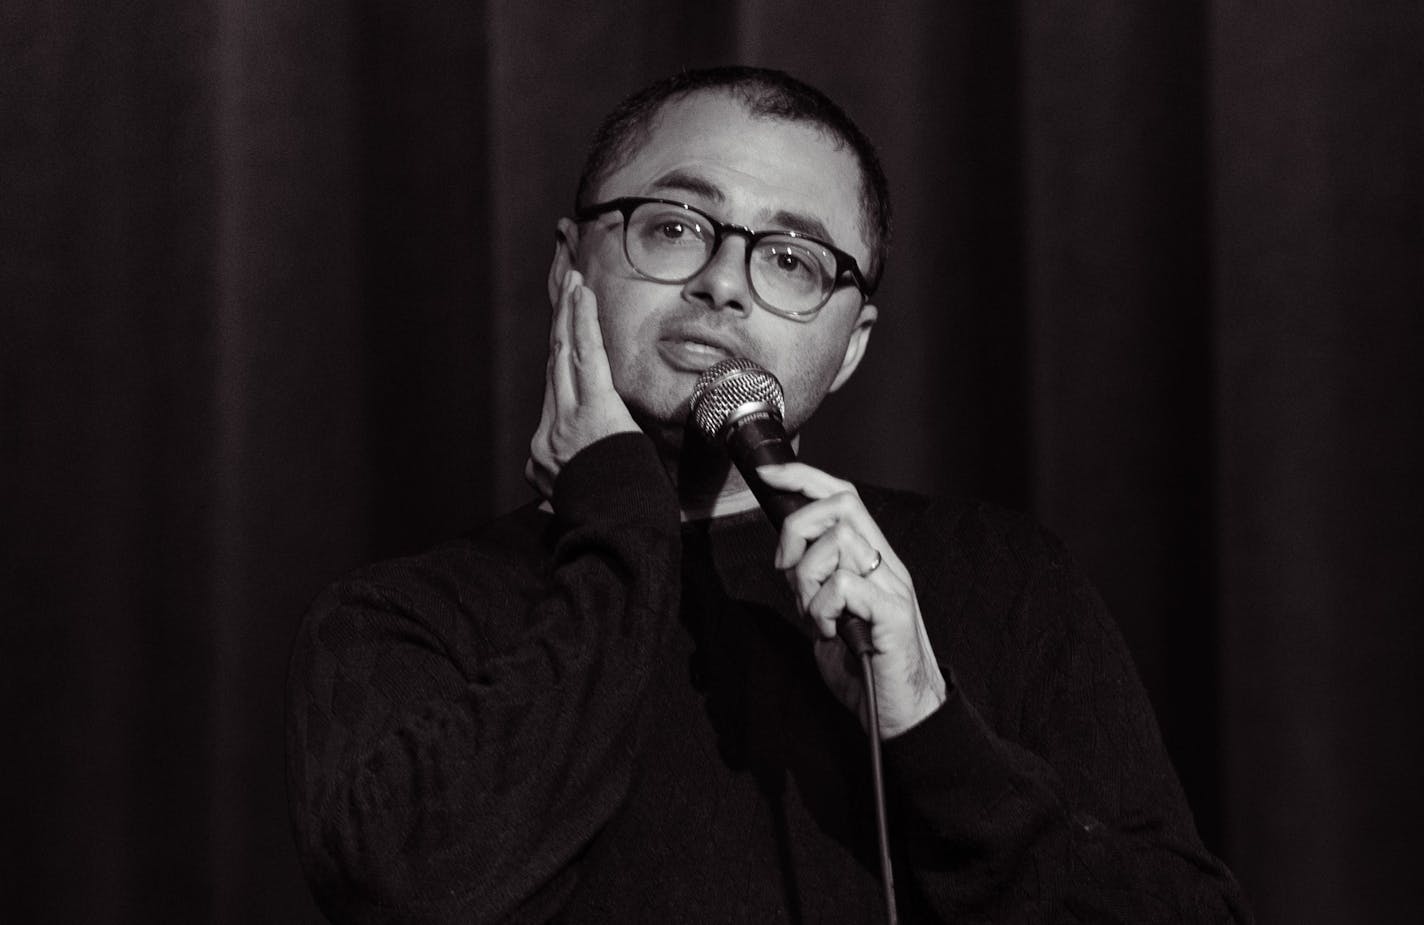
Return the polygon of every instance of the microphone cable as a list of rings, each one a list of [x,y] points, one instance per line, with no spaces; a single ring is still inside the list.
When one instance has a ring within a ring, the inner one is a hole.
[[[865,695],[866,723],[869,738],[872,775],[872,787],[876,821],[878,853],[885,907],[885,920],[888,925],[897,925],[898,921],[892,863],[890,854],[877,699],[874,680],[873,663],[874,648],[871,642],[869,624],[857,617],[840,620],[837,630],[839,636],[859,659]]]

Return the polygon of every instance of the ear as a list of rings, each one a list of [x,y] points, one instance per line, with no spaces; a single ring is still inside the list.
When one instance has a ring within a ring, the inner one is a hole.
[[[878,309],[874,305],[866,303],[860,309],[849,337],[842,363],[828,391],[835,392],[849,379],[860,363],[865,353],[872,328],[878,318]]]
[[[575,268],[578,257],[579,236],[580,226],[569,218],[560,218],[555,230],[556,246],[548,277],[548,291],[551,305],[556,305],[563,281],[569,270]]]

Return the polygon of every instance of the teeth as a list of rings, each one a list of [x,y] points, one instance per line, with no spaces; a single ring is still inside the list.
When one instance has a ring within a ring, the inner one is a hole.
[[[689,340],[684,340],[684,345],[693,352],[713,354],[719,355],[725,352],[720,348],[701,342]]]

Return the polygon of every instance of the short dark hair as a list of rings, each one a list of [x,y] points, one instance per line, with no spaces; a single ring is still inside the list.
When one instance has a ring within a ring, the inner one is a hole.
[[[684,71],[654,83],[625,99],[606,117],[594,135],[579,180],[575,207],[587,207],[594,188],[634,155],[634,149],[646,140],[663,105],[699,91],[722,91],[731,94],[754,116],[813,124],[839,145],[849,145],[858,163],[862,180],[860,194],[861,219],[870,249],[870,266],[864,269],[871,291],[878,285],[883,270],[891,234],[891,211],[887,181],[872,142],[837,104],[820,91],[779,70],[738,65]]]

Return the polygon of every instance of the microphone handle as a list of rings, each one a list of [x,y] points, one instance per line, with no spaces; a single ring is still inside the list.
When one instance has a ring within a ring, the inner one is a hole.
[[[787,516],[810,502],[801,493],[772,488],[757,475],[756,466],[795,462],[797,457],[779,418],[768,412],[755,412],[735,421],[725,439],[729,455],[770,520],[779,533]],[[854,615],[845,615],[837,622],[837,634],[856,657],[873,654],[869,623]]]
[[[755,471],[761,465],[795,462],[797,457],[780,421],[772,414],[765,412],[755,412],[735,422],[732,432],[727,435],[726,442],[730,456],[772,523],[779,532],[787,516],[810,502],[800,493],[773,488],[765,483]]]

